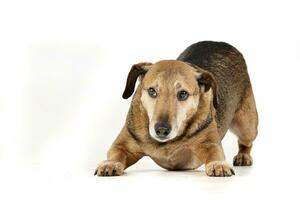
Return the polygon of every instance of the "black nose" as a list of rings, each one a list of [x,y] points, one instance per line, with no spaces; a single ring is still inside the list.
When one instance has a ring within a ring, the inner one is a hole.
[[[158,122],[160,123],[156,123],[154,129],[155,127],[155,131],[156,133],[159,138],[166,138],[166,136],[170,133],[171,127],[168,123],[162,123]]]

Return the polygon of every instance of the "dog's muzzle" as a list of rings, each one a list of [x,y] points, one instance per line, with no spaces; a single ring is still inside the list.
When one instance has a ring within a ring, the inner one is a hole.
[[[156,123],[154,128],[155,130],[155,132],[158,138],[161,139],[166,139],[170,133],[171,129],[171,127],[169,123],[165,123],[159,122],[157,123]]]

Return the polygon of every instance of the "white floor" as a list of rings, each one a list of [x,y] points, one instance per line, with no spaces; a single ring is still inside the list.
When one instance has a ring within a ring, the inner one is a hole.
[[[129,168],[123,176],[117,177],[94,177],[93,173],[96,166],[96,161],[93,161],[87,165],[76,166],[76,164],[72,167],[68,166],[68,158],[63,162],[45,166],[38,164],[32,164],[24,168],[16,166],[9,168],[1,167],[1,188],[0,199],[97,199],[116,199],[120,198],[127,199],[189,199],[193,198],[198,199],[260,199],[265,198],[269,199],[274,198],[299,199],[298,188],[299,173],[298,172],[299,163],[295,162],[295,166],[291,165],[285,165],[278,160],[274,160],[274,156],[266,157],[264,152],[259,153],[260,149],[265,148],[265,146],[261,146],[261,142],[258,142],[257,149],[253,148],[254,165],[251,167],[234,167],[236,175],[232,177],[228,177],[214,178],[206,176],[202,166],[199,170],[180,172],[172,172],[164,170],[157,166],[151,159],[146,157],[141,160],[135,165]],[[229,136],[224,141],[227,152],[227,159],[230,163],[236,149],[228,147],[234,140],[234,136]]]
[[[215,178],[207,177],[203,171],[177,172],[170,172],[158,169],[140,170],[128,170],[124,176],[118,177],[93,177],[90,172],[90,176],[50,176],[46,173],[39,176],[35,176],[31,174],[21,174],[22,170],[16,171],[12,174],[6,174],[1,177],[1,199],[72,199],[101,199],[105,198],[112,199],[122,198],[139,199],[159,199],[163,198],[174,199],[185,199],[189,198],[206,199],[239,199],[276,198],[299,199],[299,195],[297,189],[299,188],[289,175],[287,175],[274,168],[270,171],[261,171],[257,168],[235,168],[236,176],[229,178]]]

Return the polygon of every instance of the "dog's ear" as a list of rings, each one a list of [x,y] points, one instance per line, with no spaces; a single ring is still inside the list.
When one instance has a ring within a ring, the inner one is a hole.
[[[213,94],[213,104],[216,109],[219,103],[218,94],[218,88],[217,83],[215,79],[213,74],[209,72],[202,69],[196,65],[193,64],[188,62],[184,62],[195,69],[196,69],[197,73],[198,73],[197,78],[198,84],[201,91],[205,92],[209,91],[210,88],[212,88]]]
[[[134,91],[136,82],[138,77],[142,75],[143,76],[148,71],[150,67],[149,66],[153,64],[151,63],[145,62],[141,62],[143,63],[140,63],[133,65],[128,75],[125,89],[122,96],[125,99],[129,98],[132,95]]]
[[[217,107],[219,102],[218,101],[218,88],[217,83],[215,79],[213,74],[209,72],[205,71],[201,72],[200,72],[198,77],[197,80],[200,88],[206,92],[210,90],[208,89],[212,89],[213,93],[213,104],[216,109]]]

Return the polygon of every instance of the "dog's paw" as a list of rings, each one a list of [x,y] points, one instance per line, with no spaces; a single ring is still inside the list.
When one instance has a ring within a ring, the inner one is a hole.
[[[226,162],[222,161],[214,161],[209,163],[205,166],[206,175],[207,174],[208,176],[221,177],[230,176],[235,175],[234,171]]]
[[[251,166],[253,162],[252,157],[251,158],[250,154],[243,153],[239,153],[234,157],[233,161],[233,165],[236,166]]]
[[[124,168],[123,164],[119,162],[115,161],[106,160],[101,163],[100,164],[95,171],[94,175],[101,176],[119,176],[123,174]]]

